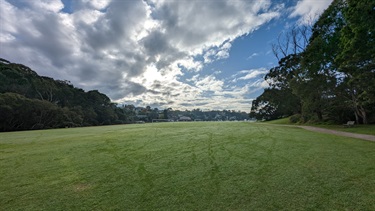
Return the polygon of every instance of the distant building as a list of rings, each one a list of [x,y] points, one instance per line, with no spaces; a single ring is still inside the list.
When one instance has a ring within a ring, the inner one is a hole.
[[[179,121],[192,121],[192,119],[190,117],[182,116],[179,118]]]

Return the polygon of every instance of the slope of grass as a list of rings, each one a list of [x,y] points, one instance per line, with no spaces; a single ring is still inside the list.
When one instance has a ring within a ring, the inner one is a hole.
[[[356,133],[362,134],[375,135],[375,125],[373,124],[371,125],[356,125],[352,127],[345,127],[342,125],[315,125],[318,127],[335,130],[347,132]]]
[[[289,128],[273,125],[221,122],[223,123],[165,123],[82,128],[5,133],[0,133],[0,210],[173,210],[363,210],[375,210],[375,143],[306,131],[298,128]]]
[[[289,117],[285,117],[287,118],[276,119],[276,120],[267,121],[264,123],[273,124],[294,124],[290,122]]]
[[[356,125],[353,127],[345,127],[342,125],[335,125],[315,124],[304,124],[306,125],[318,127],[335,130],[347,132],[362,134],[375,135],[375,126],[374,124],[370,125]],[[288,116],[285,118],[275,120],[267,121],[264,123],[271,124],[275,124],[292,125],[296,125],[292,123],[291,123]]]

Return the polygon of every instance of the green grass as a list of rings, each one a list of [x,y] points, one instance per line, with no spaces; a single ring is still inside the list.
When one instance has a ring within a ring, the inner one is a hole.
[[[290,122],[289,117],[285,117],[287,118],[276,119],[276,120],[267,121],[264,123],[273,124],[294,124]]]
[[[0,210],[375,210],[375,143],[337,136],[311,132],[298,128],[281,127],[277,125],[256,124],[236,122],[202,123],[166,123],[96,127],[4,133],[0,133]]]
[[[323,128],[335,130],[347,132],[356,133],[362,134],[375,135],[375,125],[371,124],[373,125],[356,125],[352,127],[345,127],[342,125],[315,125],[315,126]]]
[[[313,126],[323,128],[341,131],[355,133],[362,134],[375,135],[375,126],[374,124],[368,125],[356,125],[353,127],[345,127],[342,125],[333,125],[315,124],[303,124],[306,125]],[[284,118],[275,120],[273,120],[264,122],[264,123],[271,124],[279,124],[296,125],[292,123],[291,123],[289,119],[289,117]]]

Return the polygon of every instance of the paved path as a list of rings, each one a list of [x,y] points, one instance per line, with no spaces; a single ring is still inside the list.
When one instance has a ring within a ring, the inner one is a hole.
[[[371,141],[375,142],[375,136],[373,135],[369,135],[352,133],[339,131],[327,129],[315,127],[309,126],[296,126],[310,131],[325,133],[332,134],[343,136],[355,138]]]

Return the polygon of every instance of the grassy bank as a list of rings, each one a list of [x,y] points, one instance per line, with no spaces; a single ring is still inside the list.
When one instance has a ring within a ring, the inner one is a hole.
[[[347,132],[356,133],[362,134],[375,135],[375,125],[371,124],[373,125],[356,125],[352,127],[345,127],[342,125],[315,125],[318,127],[335,130]]]
[[[165,123],[65,129],[53,130],[0,133],[0,210],[135,210],[300,210],[304,209],[321,210],[375,210],[375,143],[360,141],[354,139],[310,132],[302,129],[249,123],[205,123],[200,123]]]
[[[368,125],[356,125],[352,127],[345,127],[342,125],[338,125],[318,124],[304,124],[306,125],[318,127],[335,130],[347,132],[362,134],[375,135],[375,126],[374,124]],[[291,123],[289,119],[289,117],[280,119],[275,120],[267,121],[264,123],[273,124],[280,124],[295,125],[295,123]]]

